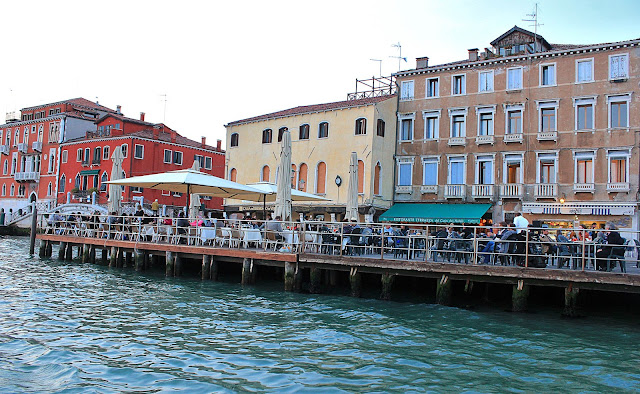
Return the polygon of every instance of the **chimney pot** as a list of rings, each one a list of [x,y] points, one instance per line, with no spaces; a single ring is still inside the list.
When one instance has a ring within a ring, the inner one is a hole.
[[[477,61],[478,59],[478,48],[473,48],[468,50],[469,58],[470,61]]]
[[[220,152],[221,150],[221,141],[219,138],[216,143],[216,151]]]
[[[203,147],[203,149],[206,145],[206,138],[207,137],[203,136],[201,138],[201,147]]]
[[[145,112],[140,112],[140,121],[145,121]]]
[[[116,113],[119,114],[123,113],[121,111],[121,105],[117,105]]]
[[[417,69],[426,68],[428,67],[428,62],[429,58],[427,57],[419,57],[421,58],[416,58],[416,67]]]
[[[172,143],[176,143],[177,137],[177,133],[175,131],[171,130],[171,141]]]

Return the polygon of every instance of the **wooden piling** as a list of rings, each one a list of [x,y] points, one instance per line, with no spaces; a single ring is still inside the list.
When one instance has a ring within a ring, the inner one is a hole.
[[[48,258],[51,258],[52,256],[52,242],[50,241],[46,241],[46,255],[44,255]]]
[[[350,271],[349,279],[350,281],[351,292],[351,296],[357,298],[361,297],[361,275],[356,267],[352,267]]]
[[[159,265],[159,256],[155,254],[153,254],[150,256],[149,263],[149,267],[146,268],[150,269],[156,267]]]
[[[525,284],[523,280],[519,280],[517,284],[513,285],[512,298],[512,312],[523,312],[527,310],[528,305],[529,286]]]
[[[309,292],[312,294],[317,294],[321,292],[321,286],[322,270],[318,268],[317,268],[315,264],[313,264],[310,268],[310,277]]]
[[[203,255],[202,261],[201,274],[201,279],[204,280],[209,280],[210,276],[210,272],[211,258],[213,256],[207,255]]]
[[[380,297],[383,300],[390,300],[391,298],[391,293],[395,275],[387,273],[385,273],[381,275],[382,289]]]
[[[32,203],[32,217],[30,233],[30,246],[29,253],[32,257],[33,256],[35,251],[36,233],[37,229],[37,208],[35,203]]]
[[[183,271],[182,267],[183,263],[183,259],[181,255],[179,253],[175,253],[174,272],[174,276],[178,277],[181,276]]]
[[[89,257],[89,261],[91,264],[95,264],[96,262],[96,249],[95,245],[90,245]]]
[[[573,284],[569,284],[569,286],[565,288],[564,295],[564,309],[561,316],[575,318],[580,316],[578,308],[578,303],[579,289],[573,286]]]
[[[60,242],[59,246],[58,255],[58,260],[64,260],[66,255],[66,249],[67,243],[65,242]]]
[[[83,263],[88,263],[90,259],[90,245],[88,244],[81,244],[79,248],[81,252],[81,258]]]
[[[117,266],[117,249],[114,245],[114,247],[111,247],[110,254],[110,258],[109,267],[112,268],[116,268]]]
[[[244,285],[250,285],[255,283],[254,266],[253,259],[248,258],[244,258],[242,265],[242,276],[241,283],[244,287]]]
[[[438,304],[447,306],[451,304],[451,297],[452,293],[451,288],[452,284],[448,275],[444,274],[438,282],[436,290],[436,303]]]
[[[65,256],[65,260],[70,261],[74,260],[73,259],[73,244],[67,243],[66,248]]]
[[[124,252],[125,259],[124,259],[125,261],[123,265],[123,267],[130,267],[134,266],[133,259],[133,254],[131,251],[128,251]]]
[[[39,257],[41,258],[45,258],[46,256],[46,243],[48,242],[40,240],[39,253]]]
[[[117,255],[116,264],[117,268],[122,268],[124,267],[124,263],[125,251],[123,248],[117,248]]]
[[[174,275],[174,262],[175,256],[174,258],[174,253],[170,251],[166,251],[165,277],[173,277]]]
[[[295,275],[296,263],[292,262],[285,262],[284,285],[285,291],[291,292],[294,290],[295,282]]]
[[[134,262],[135,272],[139,272],[143,271],[144,267],[144,255],[143,251],[139,249],[135,249],[134,252]]]
[[[210,272],[210,278],[213,282],[218,280],[218,262],[216,261],[215,256],[211,256],[209,272]]]

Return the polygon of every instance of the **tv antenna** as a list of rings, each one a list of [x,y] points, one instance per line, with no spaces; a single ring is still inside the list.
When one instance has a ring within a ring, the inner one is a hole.
[[[382,60],[380,59],[374,59],[372,58],[368,60],[372,61],[379,62],[380,73],[380,77],[382,77],[381,66]]]
[[[521,21],[532,22],[534,23],[528,27],[534,27],[534,53],[536,53],[538,48],[537,42],[538,42],[537,28],[540,26],[543,26],[543,24],[538,23],[538,4],[536,1],[535,5],[534,10],[531,14],[527,14],[525,15],[531,19],[524,19]]]
[[[407,61],[406,57],[402,57],[402,47],[400,43],[399,42],[395,44],[390,45],[393,47],[398,48],[399,52],[399,55],[397,56],[389,56],[390,58],[394,58],[398,59],[398,71],[402,70],[401,69],[401,62],[403,59],[406,63]]]
[[[167,94],[160,94],[160,97],[163,97],[164,106],[163,109],[163,123],[166,123],[166,112],[167,98]]]

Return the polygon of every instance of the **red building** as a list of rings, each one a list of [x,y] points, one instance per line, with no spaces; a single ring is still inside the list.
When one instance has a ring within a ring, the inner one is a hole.
[[[89,195],[94,187],[99,195],[97,203],[106,204],[108,197],[108,186],[105,182],[110,179],[112,166],[111,156],[117,146],[121,146],[125,157],[122,164],[124,175],[128,177],[164,172],[192,167],[195,160],[199,160],[202,172],[224,178],[225,154],[218,139],[216,147],[207,145],[204,136],[200,142],[187,139],[163,124],[155,124],[144,121],[144,112],[138,120],[122,116],[119,106],[116,113],[109,113],[97,120],[95,129],[80,138],[63,143],[61,147],[61,161],[59,174],[58,203],[64,203],[67,199],[67,193],[71,192],[73,197]],[[142,198],[148,205],[156,199],[163,205],[184,207],[186,203],[186,196],[166,191],[126,187],[123,191],[123,202],[132,204]],[[222,210],[222,199],[205,197],[200,199],[208,210]]]

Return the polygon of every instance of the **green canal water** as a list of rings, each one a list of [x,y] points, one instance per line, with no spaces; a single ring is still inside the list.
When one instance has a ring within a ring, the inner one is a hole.
[[[562,319],[556,311],[521,314],[508,313],[498,308],[484,308],[472,311],[427,304],[388,302],[339,296],[283,293],[281,282],[242,288],[238,283],[202,282],[196,279],[166,279],[159,273],[138,273],[90,265],[29,258],[27,238],[1,238],[0,243],[0,392],[151,392],[168,391],[213,392],[261,391],[282,392],[401,392],[424,391],[447,392],[479,392],[640,391],[640,326],[632,316],[592,317],[575,320]]]

